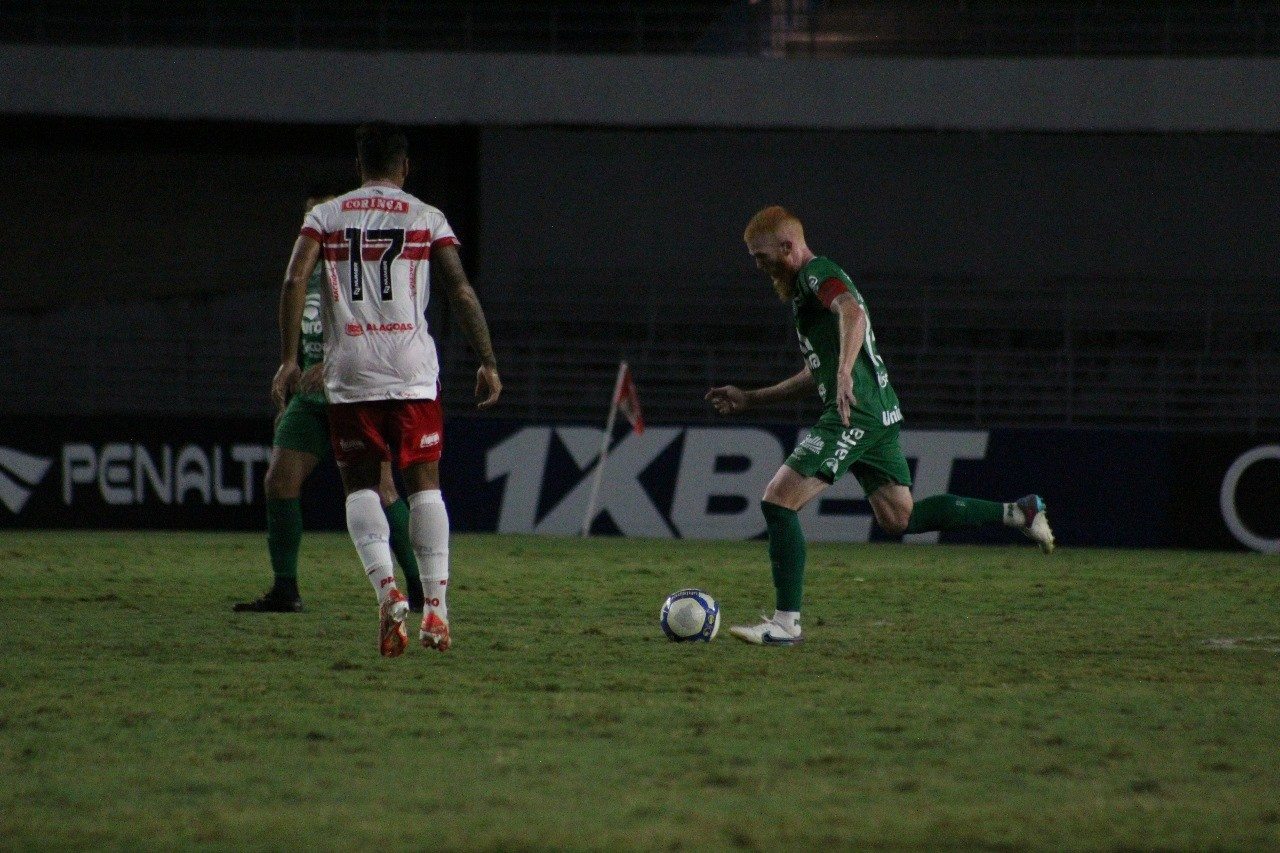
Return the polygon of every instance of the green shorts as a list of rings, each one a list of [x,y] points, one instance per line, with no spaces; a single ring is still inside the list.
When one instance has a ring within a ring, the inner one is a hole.
[[[331,451],[330,437],[326,403],[307,399],[299,395],[293,397],[277,421],[273,441],[273,446],[304,452],[323,460]]]
[[[847,472],[852,472],[868,496],[881,486],[892,483],[908,486],[912,483],[909,467],[900,447],[898,425],[868,429],[853,426],[845,428],[834,414],[823,416],[787,459],[785,464],[803,476],[816,477],[832,484]]]

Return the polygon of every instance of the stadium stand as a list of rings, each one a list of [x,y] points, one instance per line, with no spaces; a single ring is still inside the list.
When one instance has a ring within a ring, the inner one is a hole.
[[[968,55],[1235,55],[1273,53],[1280,49],[1280,11],[1269,3],[1227,2],[1158,3],[1124,2],[1071,2],[1065,0],[1019,3],[996,0],[968,2],[859,2],[855,0],[828,0],[800,19],[785,39],[787,55],[837,56],[863,54]]]
[[[149,46],[178,45],[368,50],[440,50],[617,54],[758,53],[783,56],[916,55],[1227,55],[1273,54],[1280,51],[1280,11],[1271,3],[1215,0],[1181,3],[1144,3],[1133,0],[1043,0],[1029,4],[998,0],[869,0],[634,0],[624,3],[598,3],[585,0],[527,3],[516,0],[441,0],[428,6],[408,0],[317,0],[305,3],[300,0],[222,0],[176,4],[153,0],[12,0],[0,6],[0,42]]]
[[[0,337],[10,413],[266,413],[279,256],[293,232],[296,209],[244,211],[252,186],[296,186],[305,171],[348,169],[347,128],[275,128],[269,138],[229,121],[184,128],[186,140],[169,150],[174,130],[161,121],[143,125],[163,138],[135,157],[139,125],[53,119],[35,143],[24,120],[10,120],[0,160],[11,167],[14,198],[34,197],[45,177],[35,166],[37,154],[65,171],[79,203],[74,224],[87,242],[83,267],[61,267],[59,275],[92,282],[101,302],[51,301],[19,275],[0,285],[0,322],[15,332]],[[441,1],[428,17],[406,0],[293,0],[163,3],[156,0],[16,0],[0,5],[0,41],[11,43],[548,52],[602,54],[765,53],[785,56],[916,55],[1262,55],[1280,52],[1280,12],[1274,4],[1245,2],[879,2],[772,0],[725,2],[538,3]],[[951,275],[923,267],[859,271],[881,344],[912,426],[1111,426],[1263,432],[1280,429],[1280,282],[1263,274],[1169,276]],[[651,421],[712,421],[701,395],[711,383],[770,383],[799,365],[785,309],[739,279],[697,280],[685,270],[534,266],[516,271],[511,293],[485,296],[507,386],[500,415],[595,422],[604,409],[619,358],[632,362]],[[231,212],[217,266],[166,244],[163,255],[121,250],[131,230],[186,214],[162,198],[138,205],[112,229],[94,227],[121,185],[166,185],[211,172],[219,177],[201,183],[207,206]],[[440,324],[447,402],[455,417],[468,413],[473,361],[443,315]],[[468,162],[440,203],[476,196],[478,164]],[[32,241],[16,249],[19,266],[50,269],[47,244]],[[448,157],[478,146],[461,131],[432,143]],[[564,294],[558,283],[574,279],[608,282],[596,295]],[[700,297],[710,289],[729,296],[729,309],[710,317]],[[242,155],[264,141],[278,162]],[[51,138],[73,140],[57,161],[50,159]],[[460,231],[485,239],[484,222],[464,222]]]
[[[482,2],[447,0],[425,4],[404,0],[357,2],[350,0],[321,0],[317,2],[236,0],[175,4],[146,0],[127,0],[107,5],[69,0],[46,2],[8,2],[0,17],[0,39],[11,41],[133,45],[191,45],[290,48],[334,48],[356,50],[435,50],[585,53],[689,53],[702,49],[717,20],[731,4],[722,0],[682,0],[676,3],[647,0],[618,4],[573,0],[545,3],[493,0]]]

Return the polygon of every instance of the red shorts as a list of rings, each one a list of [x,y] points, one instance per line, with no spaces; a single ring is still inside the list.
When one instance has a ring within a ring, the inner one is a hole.
[[[435,462],[441,458],[443,442],[442,410],[439,400],[381,400],[327,405],[331,442],[337,464],[348,465],[366,461],[390,460],[399,468],[422,462]]]

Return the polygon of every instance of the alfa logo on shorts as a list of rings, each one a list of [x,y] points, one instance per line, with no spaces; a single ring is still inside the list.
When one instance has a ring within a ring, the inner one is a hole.
[[[425,434],[420,438],[419,447],[420,449],[432,447],[440,443],[440,437],[438,433],[431,433],[429,434]]]
[[[358,323],[347,323],[345,327],[345,331],[348,336],[360,336],[364,334],[364,330],[362,325]]]
[[[365,447],[365,443],[361,440],[357,439],[353,440],[349,439],[340,439],[339,442],[340,449],[344,451],[349,451],[361,449]]]

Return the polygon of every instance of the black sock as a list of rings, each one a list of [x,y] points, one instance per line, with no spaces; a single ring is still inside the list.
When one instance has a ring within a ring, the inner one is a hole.
[[[296,577],[276,576],[270,594],[275,597],[291,599],[300,597]]]

